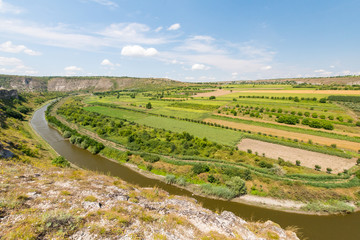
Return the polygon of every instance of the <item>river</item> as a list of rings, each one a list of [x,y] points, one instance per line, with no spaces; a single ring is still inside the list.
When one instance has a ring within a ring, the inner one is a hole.
[[[56,130],[48,126],[45,117],[45,111],[48,105],[46,105],[35,112],[31,121],[31,125],[35,131],[51,145],[60,155],[64,156],[67,160],[81,168],[92,170],[118,177],[127,182],[143,187],[150,187],[157,186],[174,195],[179,195],[188,196],[194,198],[206,208],[213,210],[227,210],[246,220],[256,221],[260,220],[263,221],[270,220],[279,224],[283,228],[290,226],[297,226],[299,229],[298,234],[300,238],[305,238],[313,240],[345,239],[343,240],[360,239],[360,228],[358,224],[360,221],[360,213],[356,213],[344,215],[324,216],[298,214],[279,211],[222,200],[211,199],[195,195],[188,191],[175,186],[166,184],[158,180],[148,178],[120,164],[111,161],[98,155],[94,155],[87,151],[73,145],[63,138],[61,134]]]

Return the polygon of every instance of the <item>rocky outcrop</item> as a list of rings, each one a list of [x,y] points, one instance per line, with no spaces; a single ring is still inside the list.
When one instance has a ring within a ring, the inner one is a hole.
[[[0,192],[0,197],[3,203],[0,207],[0,238],[23,236],[36,239],[40,238],[45,239],[61,238],[72,239],[182,239],[252,239],[298,239],[294,232],[284,230],[271,221],[254,223],[246,221],[227,211],[216,213],[202,207],[194,199],[175,196],[171,196],[166,192],[157,188],[141,188],[130,185],[115,178],[81,170],[52,168],[46,170],[25,164],[0,161],[0,168],[5,170],[0,176],[0,183],[4,183]],[[11,208],[15,203],[17,208]]]

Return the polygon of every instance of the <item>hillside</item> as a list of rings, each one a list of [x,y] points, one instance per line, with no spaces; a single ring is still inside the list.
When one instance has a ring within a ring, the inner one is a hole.
[[[298,84],[303,84],[303,83],[307,84],[320,85],[360,85],[360,76],[339,76],[335,77],[325,77],[295,78],[290,78],[272,79],[260,80],[254,81],[259,83],[274,82],[284,83],[287,82],[294,82]]]
[[[4,75],[0,75],[0,87],[11,89],[16,89],[20,91],[60,91],[64,92],[75,91],[98,91],[121,90],[150,90],[165,89],[180,86],[184,86],[187,84],[172,80],[161,78],[143,78],[121,77],[36,77],[26,76]]]

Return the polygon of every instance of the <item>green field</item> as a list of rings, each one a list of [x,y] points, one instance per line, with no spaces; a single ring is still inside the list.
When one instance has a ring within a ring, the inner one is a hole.
[[[120,109],[116,109],[108,107],[96,106],[84,107],[85,110],[99,113],[107,116],[126,119],[137,123],[146,125],[152,127],[165,129],[180,133],[187,132],[191,134],[200,138],[207,138],[208,140],[227,145],[234,146],[238,143],[243,136],[242,133],[230,130],[218,128],[206,125],[167,118],[148,115],[144,113],[140,113],[132,111]]]

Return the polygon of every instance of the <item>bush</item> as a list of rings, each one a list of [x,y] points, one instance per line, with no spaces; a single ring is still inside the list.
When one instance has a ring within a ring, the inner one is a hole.
[[[160,157],[156,155],[146,154],[141,154],[141,156],[144,160],[145,161],[150,163],[154,163],[159,161],[160,159]]]
[[[268,163],[262,160],[263,161],[261,161],[257,164],[262,168],[271,168],[274,166],[270,163]]]
[[[235,196],[238,196],[246,194],[247,190],[246,191],[245,181],[243,180],[239,177],[234,177],[225,183],[228,188],[235,193]]]
[[[296,166],[300,166],[301,164],[302,163],[298,160],[296,160]]]
[[[64,131],[63,136],[65,138],[70,138],[72,134],[71,133],[70,131]]]
[[[315,165],[315,169],[316,171],[320,171],[321,170],[321,166],[317,165]]]
[[[209,172],[210,170],[209,166],[205,164],[197,163],[199,164],[195,164],[192,169],[192,170],[195,174],[199,174],[205,172]]]
[[[176,177],[173,175],[167,175],[165,178],[165,182],[168,184],[175,184],[176,182]]]
[[[70,167],[70,163],[62,156],[59,156],[57,157],[52,160],[52,164],[59,167]]]
[[[356,124],[356,126],[360,127],[360,121],[357,121]]]
[[[283,115],[279,117],[277,121],[280,123],[284,123],[292,125],[297,125],[295,124],[299,123],[299,121],[298,117],[294,116],[295,115],[290,116],[286,115]]]
[[[209,100],[213,100],[217,98],[215,96],[211,96],[210,95]]]

